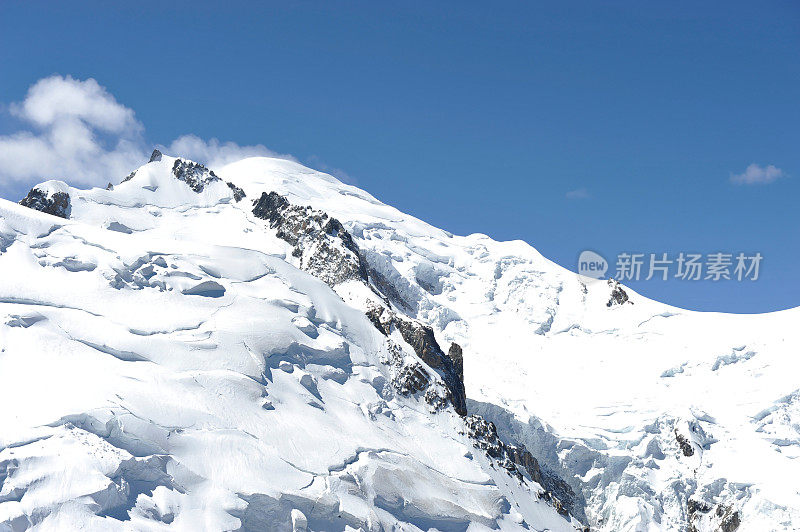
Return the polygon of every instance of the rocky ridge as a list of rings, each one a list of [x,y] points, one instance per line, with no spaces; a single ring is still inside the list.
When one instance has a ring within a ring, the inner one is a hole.
[[[65,219],[69,218],[71,210],[71,203],[69,194],[65,192],[57,192],[49,193],[38,188],[34,187],[28,193],[19,203],[20,205]]]
[[[444,408],[449,402],[460,416],[467,416],[466,395],[463,377],[463,354],[460,345],[452,343],[446,355],[436,340],[433,328],[403,316],[391,308],[391,300],[397,300],[396,291],[390,282],[368,266],[367,261],[349,233],[338,220],[310,207],[291,205],[287,199],[274,192],[264,192],[259,199],[253,201],[253,214],[258,218],[268,221],[276,236],[293,246],[292,256],[298,259],[300,267],[333,287],[345,282],[355,280],[368,286],[380,299],[367,305],[366,315],[377,329],[386,336],[392,356],[383,361],[393,369],[393,387],[403,395],[421,394],[434,412]],[[525,471],[529,478],[540,484],[544,482],[537,461],[524,446],[505,444],[498,439],[492,425],[476,414],[465,418],[468,428],[467,433],[477,448],[487,452],[487,456],[500,462],[501,466],[522,481],[521,471]],[[404,356],[400,348],[389,339],[396,330],[424,364],[435,372],[438,378],[434,380],[425,366]],[[570,512],[552,492],[545,490],[540,495],[565,515]],[[560,481],[560,485],[569,490],[569,486]]]

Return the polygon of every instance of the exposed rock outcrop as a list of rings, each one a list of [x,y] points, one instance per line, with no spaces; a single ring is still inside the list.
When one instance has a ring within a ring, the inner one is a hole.
[[[392,302],[399,305],[401,312],[406,305],[392,282],[369,267],[366,260],[350,234],[338,220],[312,208],[292,205],[286,198],[273,191],[253,201],[253,213],[256,217],[269,222],[270,227],[276,230],[276,236],[293,246],[292,255],[300,260],[300,267],[333,287],[347,280],[361,280],[383,301],[369,307],[366,314],[375,327],[388,338],[390,357],[382,362],[390,367],[392,388],[398,393],[404,395],[424,394],[424,399],[434,412],[440,410],[451,404],[459,415],[464,416],[468,434],[475,445],[520,481],[524,481],[525,475],[545,489],[538,496],[547,501],[561,514],[567,516],[575,495],[570,486],[555,476],[544,474],[536,458],[523,446],[506,444],[497,435],[496,427],[479,416],[467,416],[462,347],[452,342],[446,354],[438,343],[431,327],[401,315],[391,308]],[[425,365],[405,354],[402,348],[389,339],[396,330]],[[429,368],[439,376],[431,375]]]
[[[409,396],[424,392],[422,398],[430,407],[430,411],[434,413],[444,409],[451,404],[449,392],[441,381],[434,378],[423,365],[405,353],[402,348],[391,340],[387,338],[389,357],[381,361],[390,368],[391,384],[395,391],[404,396]]]
[[[269,221],[271,228],[276,229],[276,235],[293,246],[292,255],[300,260],[300,267],[330,285],[334,286],[348,280],[359,280],[368,283],[367,270],[358,248],[351,236],[337,219],[330,217],[325,213],[311,208],[291,205],[286,198],[274,192],[262,194],[260,198],[254,202],[253,214],[257,217]]]
[[[741,524],[741,520],[739,512],[733,506],[723,503],[717,504],[715,510],[713,504],[700,500],[690,498],[687,502],[687,508],[688,532],[697,532],[704,530],[712,529],[721,532],[733,532],[737,530]]]
[[[412,347],[417,355],[429,366],[439,373],[449,392],[449,399],[458,413],[463,416],[467,414],[466,405],[466,397],[463,379],[463,361],[460,348],[456,343],[451,346],[452,357],[445,354],[436,340],[432,329],[418,322],[401,317],[389,309],[381,306],[374,306],[367,311],[367,316],[379,331],[389,337],[395,329],[399,331],[404,341]]]
[[[560,443],[539,420],[532,417],[524,422],[510,411],[497,405],[468,400],[468,409],[471,414],[477,414],[496,425],[498,436],[509,448],[514,447],[524,450],[518,453],[512,452],[512,460],[523,467],[537,483],[554,495],[573,517],[584,523],[590,522],[585,513],[586,504],[579,477],[586,471],[587,455],[591,450],[574,441]],[[558,452],[565,452],[571,468],[565,468],[558,463],[561,458]],[[588,459],[598,467],[614,469],[615,465]],[[525,456],[524,449],[535,459],[535,464]]]
[[[258,200],[254,202],[253,214],[257,217],[266,220],[270,222],[271,227],[275,227],[283,223],[282,211],[290,207],[290,204],[286,198],[274,192],[266,193],[265,191]]]
[[[687,502],[687,510],[690,516],[696,513],[707,513],[711,511],[712,507],[711,505],[704,501],[690,498]]]
[[[562,479],[550,473],[543,471],[539,464],[538,460],[522,445],[505,444],[510,459],[518,466],[521,467],[530,475],[531,479],[541,485],[545,490],[545,497],[549,497],[558,511],[563,515],[569,514],[573,513],[575,504],[575,494],[572,488]]]
[[[464,382],[463,353],[461,346],[456,343],[452,343],[448,351],[448,356],[453,364],[454,372],[458,381],[462,383],[462,387]]]
[[[466,434],[471,439],[474,446],[479,449],[485,451],[488,456],[494,459],[511,474],[515,475],[521,480],[523,476],[511,459],[506,444],[498,438],[496,427],[492,422],[486,420],[482,417],[477,415],[469,415],[464,419],[466,427]]]
[[[198,193],[202,192],[206,185],[213,182],[221,180],[215,173],[203,165],[198,163],[181,159],[176,159],[172,169],[173,175],[178,179],[185,182],[192,190]]]
[[[406,359],[400,346],[389,340],[389,348],[390,358],[382,361],[385,364],[392,368],[392,386],[402,395],[412,395],[427,390],[431,383],[430,375],[422,365],[415,361],[410,361]]]
[[[689,457],[694,456],[694,450],[688,438],[686,437],[675,429],[676,441],[684,456]]]
[[[57,192],[50,194],[38,188],[32,188],[29,192],[26,197],[19,202],[20,205],[66,219],[68,219],[71,212],[71,203],[69,194],[65,192]]]
[[[246,197],[244,190],[230,182],[226,182],[227,186],[232,190],[234,197],[235,201],[238,202],[242,200],[242,199]]]
[[[611,307],[615,305],[622,305],[626,303],[634,304],[629,300],[629,296],[622,287],[619,282],[613,279],[609,279],[608,284],[611,289],[610,299],[607,303],[607,307]]]
[[[482,450],[500,466],[521,482],[526,481],[523,471],[527,473],[530,479],[544,487],[544,480],[537,460],[524,447],[511,445],[504,442],[498,436],[496,426],[479,415],[470,415],[465,418],[466,432],[475,447]],[[562,515],[568,518],[569,511],[554,493],[546,489],[539,493],[539,498],[548,502]]]
[[[388,282],[372,287],[366,263],[352,237],[338,220],[312,208],[292,205],[286,198],[274,192],[264,193],[254,202],[253,215],[268,222],[276,232],[276,236],[294,246],[292,255],[300,260],[300,267],[331,286],[350,280],[361,280],[386,301],[384,290],[391,291],[391,286]],[[463,358],[460,346],[453,344],[448,355],[440,347],[431,328],[416,321],[401,317],[386,306],[375,305],[366,314],[379,331],[389,337],[395,328],[424,363],[439,373],[447,388],[449,400],[460,415],[466,415],[466,397],[463,380]],[[408,368],[408,381],[412,383],[422,381],[416,368]]]
[[[544,480],[541,469],[537,460],[525,447],[507,444],[506,447],[509,457],[512,461],[523,469],[528,472],[532,480],[538,483],[544,487]]]
[[[738,529],[741,523],[739,512],[729,505],[721,504],[717,506],[716,515],[719,520],[719,529],[723,532],[732,532]]]

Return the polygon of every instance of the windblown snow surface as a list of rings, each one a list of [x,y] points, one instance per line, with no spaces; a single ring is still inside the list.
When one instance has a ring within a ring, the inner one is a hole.
[[[155,153],[150,162],[110,189],[78,190],[56,180],[38,185],[33,209],[0,199],[0,530],[571,530],[800,530],[800,311],[745,316],[691,312],[650,301],[626,288],[582,278],[550,262],[524,242],[496,242],[483,235],[454,236],[407,215],[330,176],[281,159],[249,158],[211,172],[191,162]],[[442,355],[453,342],[462,348],[467,417],[456,411],[460,378],[457,357]],[[619,305],[612,290],[623,290],[630,299]]]

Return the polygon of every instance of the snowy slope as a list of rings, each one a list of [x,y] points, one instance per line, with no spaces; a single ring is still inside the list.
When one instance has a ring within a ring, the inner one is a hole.
[[[294,266],[289,246],[263,221],[252,215],[250,201],[236,201],[236,190],[203,169],[174,170],[182,161],[158,156],[111,190],[81,191],[53,181],[39,186],[41,203],[59,193],[69,195],[68,220],[0,200],[0,396],[5,407],[0,412],[0,530],[118,530],[342,530],[495,529],[574,530],[580,523],[558,513],[539,484],[479,449],[466,421],[450,408],[435,409],[419,394],[400,394],[390,360],[411,360],[424,369],[426,365],[399,339],[394,343],[381,334],[362,311],[346,304],[328,285]],[[432,389],[439,385],[428,367]]]
[[[443,341],[457,341],[464,349],[466,389],[474,410],[496,422],[502,435],[527,446],[538,459],[573,485],[579,500],[575,513],[584,513],[593,528],[605,530],[655,530],[732,528],[738,519],[741,530],[788,530],[800,527],[800,461],[800,406],[798,309],[753,316],[690,312],[651,301],[625,288],[633,303],[607,306],[612,290],[606,283],[580,277],[548,261],[524,242],[496,242],[482,235],[453,236],[378,202],[366,193],[293,163],[271,159],[246,159],[219,170],[246,189],[270,188],[294,201],[325,209],[345,223],[370,263],[401,290],[401,305],[409,314],[431,324]],[[684,456],[677,435],[692,441],[692,457]]]
[[[798,310],[752,316],[694,313],[650,301],[624,287],[631,303],[608,305],[613,287],[575,275],[550,262],[524,242],[496,242],[483,235],[454,236],[383,204],[365,192],[287,160],[249,158],[211,172],[171,157],[158,156],[112,189],[81,191],[55,181],[38,186],[43,196],[69,195],[67,220],[0,201],[0,375],[4,376],[0,422],[0,529],[64,529],[83,523],[95,529],[299,529],[326,530],[399,528],[575,530],[581,520],[595,530],[784,530],[800,528],[800,407]],[[440,352],[453,342],[461,347],[468,411],[494,422],[501,442],[476,418],[458,416],[457,364]],[[258,217],[253,204],[272,191],[306,211],[269,202]],[[418,321],[435,334],[433,356],[415,344],[426,330],[407,328]],[[374,309],[397,317],[381,331]],[[344,233],[329,226],[326,215],[342,221]],[[411,378],[416,367],[427,376],[421,384]],[[539,464],[526,468],[525,448]]]

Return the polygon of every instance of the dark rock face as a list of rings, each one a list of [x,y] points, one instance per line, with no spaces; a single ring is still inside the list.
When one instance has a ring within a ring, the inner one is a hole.
[[[729,505],[722,504],[717,505],[715,510],[711,518],[711,525],[716,525],[714,529],[723,532],[733,532],[739,528],[741,521],[739,512]],[[700,500],[691,499],[687,500],[688,532],[699,532],[698,525],[702,518],[701,514],[709,514],[713,508],[712,504]]]
[[[463,353],[462,349],[460,345],[452,342],[448,352],[448,356],[453,364],[455,374],[459,382],[463,384],[464,380],[463,365]]]
[[[260,219],[267,220],[277,236],[294,247],[292,255],[300,260],[300,267],[331,286],[350,280],[359,280],[369,286],[386,300],[386,296],[382,294],[383,288],[388,289],[392,286],[372,286],[366,263],[358,247],[349,233],[338,220],[312,208],[291,205],[287,199],[274,192],[264,193],[254,203],[253,214]],[[449,401],[460,415],[466,415],[466,397],[463,380],[463,359],[460,347],[455,344],[451,348],[452,356],[446,355],[437,342],[432,329],[415,321],[400,317],[387,307],[375,306],[367,312],[368,319],[387,337],[396,329],[422,360],[439,374],[447,390],[447,397],[442,398],[431,388],[432,380],[422,365],[404,363],[399,356],[389,362],[396,370],[395,380],[399,391],[405,395],[425,391],[425,398],[428,403],[439,408],[443,402]]]
[[[557,476],[542,470],[537,459],[523,446],[517,445],[506,444],[506,448],[510,459],[518,466],[521,467],[530,475],[531,479],[538,483],[546,490],[543,498],[547,498],[562,515],[566,515],[573,512],[575,505],[575,493],[571,486]]]
[[[488,456],[492,458],[511,475],[515,477],[522,482],[526,481],[521,471],[527,472],[533,481],[544,487],[545,480],[537,460],[524,447],[511,445],[504,442],[498,436],[496,426],[479,415],[470,415],[465,418],[466,432],[475,447],[484,451]],[[553,492],[547,489],[539,494],[539,498],[547,501],[562,515],[569,519],[569,511]]]
[[[706,502],[694,499],[689,499],[687,502],[687,522],[688,520],[687,532],[699,532],[697,527],[698,521],[703,518],[698,514],[706,514],[712,510],[712,506]]]
[[[29,192],[26,197],[19,202],[20,205],[66,219],[69,218],[71,211],[71,204],[69,194],[62,192],[57,192],[48,197],[47,193],[37,188],[33,188]]]
[[[281,211],[289,207],[290,204],[286,198],[274,192],[263,193],[260,199],[254,203],[253,213],[256,217],[270,221],[271,225],[280,223],[282,219]]]
[[[548,494],[549,492],[558,501],[563,509],[558,511],[564,515],[568,513],[572,514],[576,507],[577,502],[575,493],[571,486],[562,479],[555,475],[544,471],[542,474],[543,486]]]
[[[485,451],[488,456],[500,460],[506,460],[506,462],[502,463],[503,467],[518,474],[512,460],[510,460],[506,446],[500,439],[497,434],[496,426],[491,422],[478,415],[470,415],[464,419],[467,430],[466,434],[473,440],[473,445],[477,448]]]
[[[719,504],[715,513],[719,519],[719,529],[723,532],[733,532],[738,529],[741,523],[740,519],[739,512],[732,507],[727,505]]]
[[[395,344],[390,344],[391,360],[384,361],[395,368],[395,376],[392,381],[392,383],[396,390],[403,395],[412,395],[428,389],[430,385],[430,376],[422,365],[416,362],[409,364],[405,362],[400,347]]]
[[[450,403],[459,415],[464,416],[467,432],[475,447],[482,450],[521,482],[525,482],[525,473],[545,489],[538,496],[547,501],[561,514],[569,518],[569,509],[574,502],[575,495],[571,487],[555,475],[543,473],[536,458],[523,446],[506,444],[499,438],[495,425],[479,416],[467,416],[466,397],[464,382],[463,349],[454,342],[446,354],[437,342],[432,328],[400,315],[391,308],[393,301],[401,311],[407,304],[392,282],[368,265],[364,256],[350,234],[338,220],[312,208],[293,205],[284,197],[272,191],[253,201],[253,215],[268,222],[271,228],[276,230],[276,236],[294,247],[292,255],[300,260],[300,267],[331,286],[350,280],[360,280],[381,298],[384,304],[376,304],[367,310],[366,315],[377,329],[388,338],[396,330],[415,353],[436,375],[415,359],[405,354],[400,346],[387,338],[389,355],[382,362],[391,368],[391,385],[399,394],[407,396],[424,393],[424,399],[431,407],[433,412],[446,408]]]
[[[684,456],[689,457],[694,455],[694,450],[688,438],[686,438],[683,434],[679,433],[676,428],[675,432],[676,440]]]
[[[466,415],[466,397],[463,379],[463,361],[460,368],[456,368],[451,358],[445,355],[437,343],[432,329],[417,322],[396,318],[393,323],[401,333],[403,338],[414,350],[417,355],[427,364],[435,370],[440,373],[451,395],[451,400],[456,411],[461,415]]]
[[[360,280],[368,284],[367,269],[357,246],[339,221],[323,212],[311,208],[291,205],[286,199],[274,192],[263,194],[254,204],[253,214],[257,217],[269,221],[270,227],[277,230],[276,236],[294,246],[292,255],[300,259],[300,267],[332,286],[348,280]]]
[[[253,213],[256,217],[269,221],[270,227],[277,230],[275,235],[294,246],[292,255],[300,259],[300,267],[332,286],[348,280],[359,280],[370,286],[371,277],[361,253],[350,234],[337,219],[329,217],[326,213],[306,207],[292,206],[287,199],[274,192],[262,194],[254,204]],[[452,344],[449,356],[444,353],[436,340],[432,329],[415,321],[403,318],[386,307],[380,306],[368,310],[367,315],[376,327],[388,337],[395,328],[421,359],[441,376],[450,394],[449,398],[459,415],[466,415],[466,397],[463,380],[463,358],[460,346]],[[386,299],[386,291],[392,293],[391,283],[376,284],[373,289]]]
[[[367,316],[379,331],[388,336],[396,329],[415,352],[425,363],[439,373],[449,393],[449,399],[459,415],[466,416],[466,397],[463,379],[463,360],[460,347],[455,344],[456,350],[451,345],[451,350],[461,363],[457,365],[452,358],[444,353],[436,340],[432,329],[415,321],[402,318],[387,308],[383,307],[373,307],[367,311]]]
[[[202,192],[205,186],[210,183],[221,180],[215,173],[199,163],[177,159],[174,164],[172,170],[173,175],[178,179],[185,182],[192,190],[198,193]]]
[[[233,191],[235,201],[238,202],[245,198],[246,196],[245,192],[240,188],[230,182],[225,183]]]
[[[424,392],[424,400],[431,408],[432,414],[447,407],[450,403],[449,394],[442,384],[434,380],[426,369],[418,362],[407,357],[400,346],[387,339],[390,357],[381,361],[391,367],[391,384],[398,393],[405,396],[413,395]]]
[[[610,307],[614,305],[622,305],[627,302],[633,304],[629,299],[628,295],[619,283],[619,282],[613,279],[608,280],[608,284],[612,289],[609,300],[606,307]]]
[[[528,436],[524,435],[531,427],[530,422],[521,422],[509,411],[499,406],[487,403],[481,403],[473,400],[467,402],[470,413],[478,414],[488,421],[495,423],[499,438],[506,443],[511,459],[543,487],[545,491],[550,492],[571,515],[583,523],[589,523],[584,509],[586,504],[578,482],[571,484],[565,479],[577,479],[571,471],[554,469],[554,465],[548,465],[548,460],[557,467],[558,457],[557,438],[542,430],[541,435],[546,434],[547,441],[540,440],[534,435]],[[601,464],[605,468],[609,464]],[[547,450],[552,445],[552,451]]]
[[[531,479],[544,487],[545,483],[540,466],[536,459],[525,447],[512,445],[506,445],[509,457],[512,461],[514,463],[523,468],[530,475]]]
[[[704,501],[693,499],[689,499],[687,502],[687,510],[691,520],[692,514],[699,513],[709,513],[713,507]]]
[[[555,508],[558,513],[568,518],[569,513],[568,511],[558,498],[549,491],[546,491],[540,494],[539,493],[539,498],[548,502]]]

